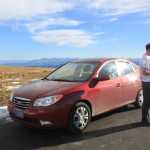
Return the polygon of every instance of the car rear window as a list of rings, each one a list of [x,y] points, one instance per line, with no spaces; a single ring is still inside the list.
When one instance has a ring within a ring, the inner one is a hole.
[[[99,74],[99,77],[102,78],[106,77],[110,79],[110,80],[113,79],[117,78],[118,76],[117,67],[115,63],[113,62],[111,62],[109,63],[105,65],[104,65]]]
[[[121,62],[117,62],[118,71],[120,75],[120,76],[124,76],[130,74],[134,72],[133,68],[131,64],[127,62],[119,61]]]

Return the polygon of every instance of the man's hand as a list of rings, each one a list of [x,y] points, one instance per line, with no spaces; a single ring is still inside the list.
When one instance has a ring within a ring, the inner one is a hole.
[[[145,71],[147,70],[142,70],[142,74],[145,75],[149,76],[148,75],[150,76],[150,72]]]

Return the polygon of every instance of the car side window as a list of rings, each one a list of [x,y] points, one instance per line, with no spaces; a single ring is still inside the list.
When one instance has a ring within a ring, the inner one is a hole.
[[[109,80],[114,79],[118,77],[117,67],[115,63],[116,62],[111,62],[109,63],[105,65],[104,65],[99,74],[99,78],[101,79],[105,79]]]
[[[119,74],[121,75],[119,76],[124,76],[130,74],[134,72],[133,68],[130,63],[126,62],[118,62],[117,65]]]

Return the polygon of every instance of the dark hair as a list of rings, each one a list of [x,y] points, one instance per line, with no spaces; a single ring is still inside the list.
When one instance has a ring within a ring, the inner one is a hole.
[[[150,50],[150,43],[149,43],[147,44],[146,45],[146,50]]]

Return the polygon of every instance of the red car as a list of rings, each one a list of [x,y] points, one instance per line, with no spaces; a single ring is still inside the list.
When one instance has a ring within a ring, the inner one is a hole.
[[[68,63],[64,65],[57,69],[41,80],[25,85],[20,88],[15,90],[11,96],[8,106],[8,109],[11,117],[16,121],[22,122],[28,125],[38,127],[52,126],[57,127],[63,127],[68,128],[72,132],[76,133],[81,132],[86,128],[92,117],[97,115],[123,106],[128,104],[133,103],[137,106],[142,106],[143,100],[143,93],[141,88],[140,73],[138,66],[128,60],[122,59],[85,59]]]

